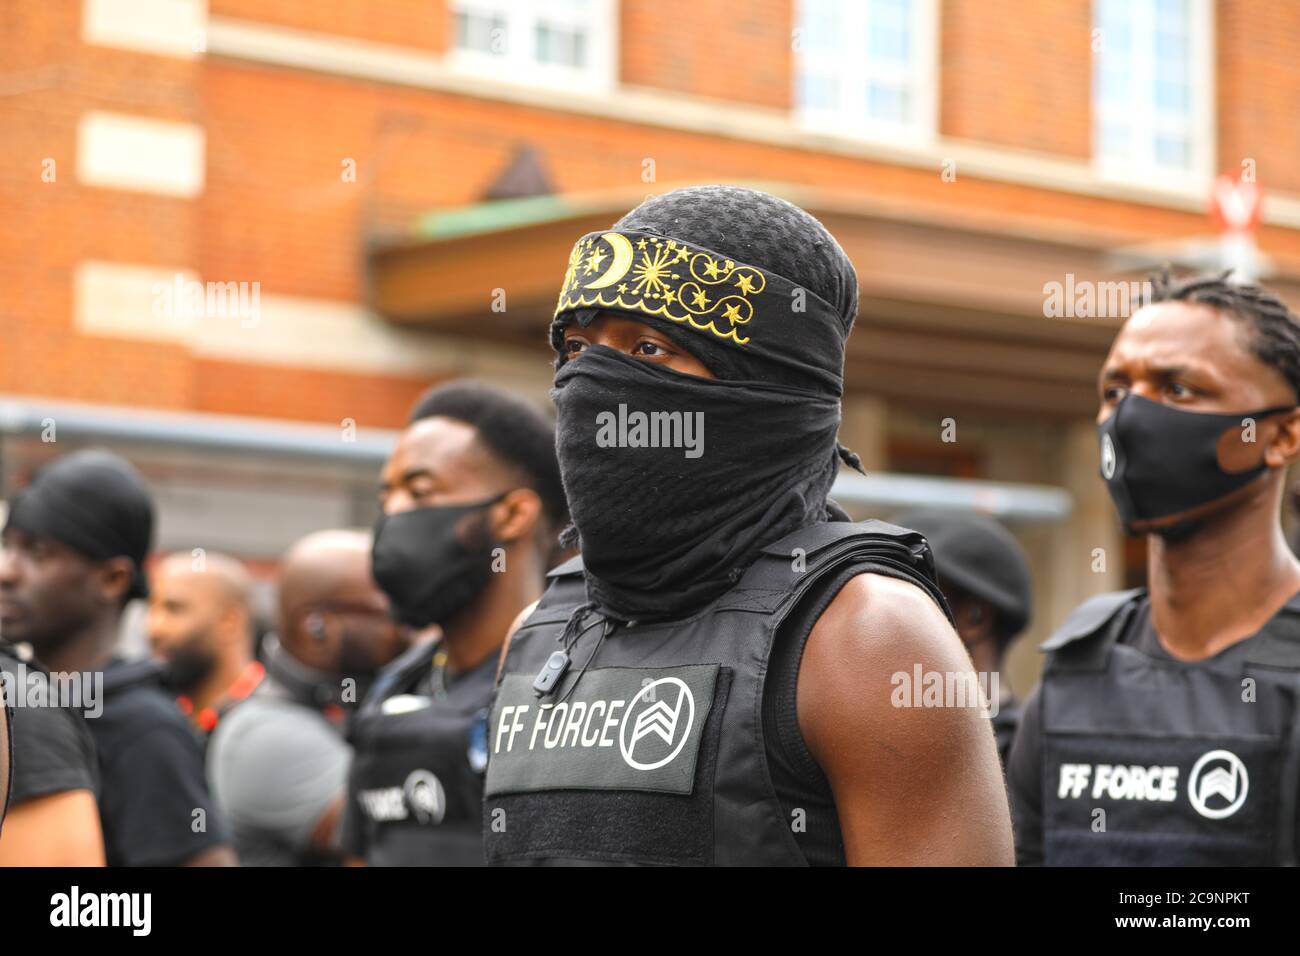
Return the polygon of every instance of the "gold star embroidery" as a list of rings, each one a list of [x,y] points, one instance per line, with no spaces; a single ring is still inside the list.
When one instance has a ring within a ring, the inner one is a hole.
[[[693,303],[696,308],[702,310],[708,307],[710,303],[709,302],[706,294],[702,289],[696,291],[693,296]]]
[[[716,262],[712,259],[708,259],[704,270],[709,278],[716,278],[720,275],[720,271]]]
[[[676,261],[681,261],[687,258],[689,254],[686,247],[682,246],[678,248],[677,253],[678,253]]]
[[[643,237],[637,241],[637,249],[640,251],[645,249],[646,245],[646,241]]]
[[[665,301],[670,304],[674,301],[675,297],[675,292],[671,289],[669,289],[664,292],[663,297]]]
[[[747,295],[754,290],[753,281],[749,275],[742,274],[738,277],[736,285],[741,289],[742,293]]]
[[[727,306],[724,310],[723,318],[727,319],[733,323],[737,323],[741,321],[737,305],[733,303]]]
[[[587,273],[590,274],[597,271],[600,267],[600,264],[606,254],[598,249],[592,251],[588,257],[587,262]]]
[[[627,283],[623,282],[625,283],[620,283],[617,287],[617,291],[621,294],[627,293],[628,288]]]

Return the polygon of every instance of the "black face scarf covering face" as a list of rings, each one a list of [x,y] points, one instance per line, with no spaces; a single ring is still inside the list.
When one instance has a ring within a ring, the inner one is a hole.
[[[1292,409],[1293,405],[1227,414],[1196,412],[1176,408],[1129,393],[1119,403],[1109,418],[1098,427],[1101,456],[1101,473],[1127,531],[1134,534],[1133,522],[1170,517],[1219,499],[1247,485],[1269,468],[1262,462],[1239,472],[1227,472],[1220,463],[1219,448],[1221,441],[1240,441],[1246,418],[1258,423],[1263,417]],[[1178,537],[1188,528],[1177,525],[1157,532]]]
[[[836,441],[841,409],[836,397],[757,381],[728,381],[690,376],[603,346],[592,346],[557,370],[552,396],[557,408],[557,454],[587,574],[588,596],[601,612],[618,619],[641,621],[681,617],[728,590],[762,547],[801,527],[827,518],[827,496],[839,464]],[[678,447],[661,447],[679,437]]]
[[[374,527],[371,569],[376,582],[391,600],[396,620],[415,628],[444,624],[482,592],[492,572],[492,542],[481,526],[470,528],[465,541],[456,529],[464,517],[484,514],[487,508],[504,497],[504,493],[485,501],[464,505],[428,506],[392,515],[381,514]]]

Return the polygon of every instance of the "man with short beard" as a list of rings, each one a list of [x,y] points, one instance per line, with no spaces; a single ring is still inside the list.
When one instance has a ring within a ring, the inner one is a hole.
[[[1229,284],[1224,275],[1172,281],[1167,274],[1155,278],[1153,302],[1137,311],[1117,334],[1098,380],[1100,469],[1127,532],[1147,536],[1147,587],[1099,596],[1083,603],[1042,647],[1049,655],[1041,683],[1027,702],[1008,766],[1020,863],[1058,865],[1295,865],[1297,861],[1297,787],[1300,771],[1300,563],[1287,547],[1279,515],[1287,470],[1300,456],[1300,322],[1276,295],[1257,286]]]
[[[254,691],[264,676],[264,666],[253,659],[251,596],[251,583],[242,563],[218,553],[199,554],[175,553],[159,561],[152,572],[147,630],[154,655],[164,662],[164,679],[170,689],[180,695],[176,701],[206,741],[224,714]]]

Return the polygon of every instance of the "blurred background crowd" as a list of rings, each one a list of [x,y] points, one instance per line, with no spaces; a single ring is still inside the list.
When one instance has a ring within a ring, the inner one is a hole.
[[[1036,644],[1086,596],[1142,582],[1146,552],[1123,534],[1096,470],[1097,373],[1116,330],[1139,303],[1137,284],[1153,266],[1232,267],[1300,305],[1300,70],[1300,5],[1272,0],[384,0],[0,0],[0,462],[0,508],[44,463],[85,446],[114,450],[141,473],[158,508],[153,554],[224,554],[251,660],[280,612],[276,564],[293,544],[320,530],[371,527],[380,472],[417,398],[428,386],[466,376],[504,388],[545,411],[552,369],[545,331],[572,239],[608,225],[647,196],[690,183],[740,183],[778,194],[818,216],[855,262],[862,298],[845,370],[843,442],[861,456],[867,476],[842,474],[833,497],[857,519],[934,509],[996,517],[1023,547],[1032,576],[1034,612],[1005,672],[1018,696],[1037,679]],[[149,654],[149,609],[136,601],[121,621],[125,655]]]

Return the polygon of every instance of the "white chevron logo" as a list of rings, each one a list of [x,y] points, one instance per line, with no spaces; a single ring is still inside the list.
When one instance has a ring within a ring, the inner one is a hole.
[[[1193,766],[1188,783],[1188,797],[1195,810],[1204,817],[1211,819],[1221,819],[1232,815],[1243,805],[1248,792],[1249,780],[1245,765],[1234,753],[1226,750],[1214,750],[1202,755]],[[1209,798],[1218,796],[1227,805],[1214,808],[1208,806]],[[1205,769],[1212,764],[1218,764],[1210,769]]]
[[[636,770],[651,770],[660,768],[671,762],[682,750],[689,736],[693,722],[695,707],[692,693],[687,685],[678,678],[662,678],[647,684],[629,703],[620,728],[620,750],[626,763]],[[639,742],[649,736],[656,736],[671,749],[667,756],[655,761],[638,761],[634,755]],[[671,695],[670,687],[678,690],[672,706],[666,699],[656,699],[655,689],[662,686]],[[629,727],[628,717],[643,697],[652,702],[634,718]],[[682,718],[685,714],[684,727]]]

